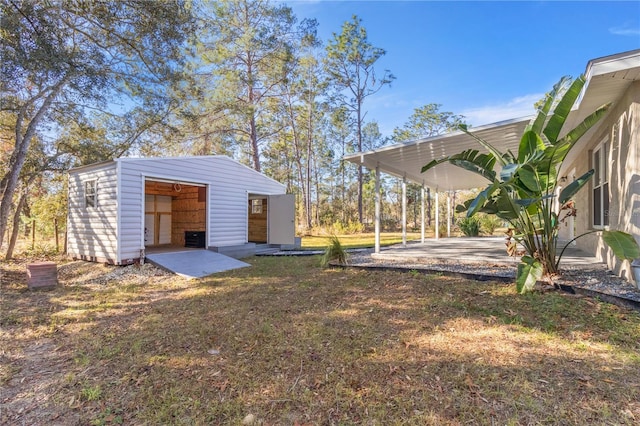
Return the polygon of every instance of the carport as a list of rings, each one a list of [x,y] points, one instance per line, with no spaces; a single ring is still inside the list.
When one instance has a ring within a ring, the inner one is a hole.
[[[375,253],[380,253],[380,214],[381,206],[380,173],[383,172],[402,179],[402,225],[403,245],[406,245],[407,191],[407,181],[413,182],[421,186],[421,242],[425,243],[425,193],[428,186],[434,193],[437,207],[440,193],[445,193],[449,205],[451,191],[470,189],[485,186],[487,182],[480,179],[478,175],[447,163],[442,164],[424,173],[420,169],[433,160],[458,153],[471,148],[476,148],[482,152],[483,148],[475,139],[462,131],[456,131],[447,134],[396,144],[371,151],[357,153],[343,157],[348,161],[375,171]],[[471,129],[474,134],[491,144],[499,150],[517,152],[520,138],[532,117],[525,117],[491,124]],[[440,218],[436,207],[435,212],[435,239],[439,240],[439,230]]]

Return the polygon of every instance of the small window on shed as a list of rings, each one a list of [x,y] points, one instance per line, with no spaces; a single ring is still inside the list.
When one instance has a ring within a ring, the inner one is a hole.
[[[254,214],[262,214],[262,200],[260,199],[252,199],[251,202],[251,213]]]
[[[85,182],[85,207],[97,207],[97,180],[90,180]]]

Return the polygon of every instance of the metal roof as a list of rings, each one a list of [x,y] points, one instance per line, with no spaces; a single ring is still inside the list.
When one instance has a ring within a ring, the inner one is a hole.
[[[480,151],[484,150],[482,146],[470,136],[460,131],[450,133],[405,143],[400,143],[367,152],[353,154],[343,157],[348,161],[361,164],[370,169],[375,169],[378,165],[381,171],[399,177],[405,177],[411,181],[441,190],[453,190],[473,188],[486,185],[483,179],[478,175],[447,163],[442,164],[422,174],[420,169],[432,160],[455,154],[470,148],[476,148]],[[470,129],[475,134],[485,140],[490,141],[498,149],[502,151],[511,150],[516,153],[521,135],[532,117],[519,118]]]
[[[447,163],[442,164],[422,174],[420,169],[432,160],[458,153],[471,148],[484,152],[484,148],[476,141],[465,133],[457,131],[452,133],[389,146],[366,152],[357,153],[345,156],[345,160],[373,169],[379,166],[381,171],[395,176],[402,177],[419,184],[423,184],[443,191],[475,188],[484,186],[487,182],[478,175]],[[592,60],[587,65],[585,76],[587,81],[576,105],[567,118],[566,129],[572,129],[599,107],[607,103],[618,101],[633,82],[640,80],[640,49]],[[473,133],[492,144],[500,151],[511,150],[516,153],[520,138],[525,128],[534,116],[504,121],[470,129]],[[588,140],[590,135],[597,131],[599,127],[595,125],[583,139]],[[579,149],[574,149],[569,155],[577,155]],[[572,157],[567,157],[566,164],[572,162]]]

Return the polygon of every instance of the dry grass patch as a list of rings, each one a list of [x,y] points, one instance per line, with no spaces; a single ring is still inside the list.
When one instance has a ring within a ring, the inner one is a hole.
[[[318,258],[250,258],[251,267],[188,282],[147,267],[110,268],[84,262],[61,267],[62,287],[50,292],[26,292],[22,264],[3,265],[2,299],[2,422],[34,424],[240,424],[247,414],[255,415],[255,424],[594,424],[634,424],[640,421],[640,319],[637,313],[592,300],[557,293],[516,295],[511,285],[476,282],[416,273],[374,272],[318,268]]]

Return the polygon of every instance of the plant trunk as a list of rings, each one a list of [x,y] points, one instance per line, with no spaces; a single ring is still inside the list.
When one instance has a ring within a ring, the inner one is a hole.
[[[358,220],[361,225],[363,222],[363,166],[359,163],[357,176],[358,184],[357,205],[358,211]],[[358,152],[362,152],[362,126],[361,105],[362,101],[358,99],[357,116],[357,144]]]
[[[26,202],[27,193],[26,191],[21,194],[20,198],[15,210],[13,219],[12,228],[10,239],[5,257],[5,260],[9,260],[12,259],[20,229],[20,216],[23,208]]]
[[[2,192],[0,200],[0,248],[1,248],[7,228],[12,203],[22,169],[26,160],[27,153],[33,137],[40,122],[48,111],[52,103],[65,85],[68,77],[64,76],[51,90],[34,116],[29,123],[24,134],[22,124],[25,118],[26,110],[30,105],[25,105],[19,113],[16,121],[15,138],[15,147],[9,162],[9,170],[2,180]]]

